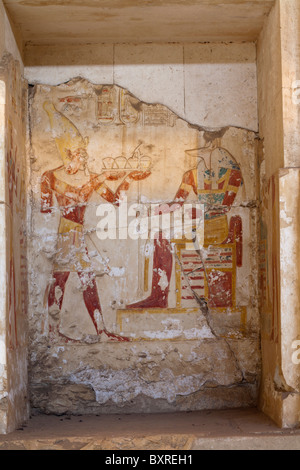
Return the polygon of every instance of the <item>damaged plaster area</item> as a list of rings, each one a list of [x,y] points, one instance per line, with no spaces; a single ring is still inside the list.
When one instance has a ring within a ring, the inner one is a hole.
[[[258,215],[257,192],[256,133],[240,128],[229,127],[213,131],[192,126],[162,105],[141,102],[127,90],[116,85],[94,85],[80,78],[59,86],[37,85],[31,89],[30,104],[31,212],[29,242],[30,263],[29,274],[30,367],[31,403],[33,410],[48,413],[78,413],[149,412],[251,406],[256,404],[260,371],[259,318],[257,298],[257,227]],[[131,211],[134,203],[138,206],[137,219],[143,205],[144,213],[150,214],[151,205],[163,205],[166,214],[175,202],[181,207],[188,203],[205,207],[203,246],[199,248],[183,234],[176,236],[173,214],[169,215],[171,236],[165,239],[159,226],[152,234],[139,238],[99,236],[99,227],[105,225],[98,208],[101,203],[114,218],[112,224],[106,224],[106,234],[124,234],[131,222],[121,212],[123,192]]]
[[[190,344],[182,342],[162,347],[155,342],[131,347],[119,346],[116,354],[115,345],[109,344],[89,347],[83,346],[74,358],[74,348],[67,347],[62,351],[47,351],[42,355],[38,354],[32,363],[32,370],[40,380],[32,385],[32,405],[35,410],[56,414],[73,413],[77,414],[88,413],[135,412],[144,412],[198,409],[247,406],[252,406],[256,399],[257,377],[259,370],[258,342],[253,340],[236,341],[207,340]],[[40,366],[41,362],[53,371],[51,378],[44,372],[45,368]],[[86,358],[86,365],[80,365],[78,356]],[[234,352],[239,358],[237,362]]]

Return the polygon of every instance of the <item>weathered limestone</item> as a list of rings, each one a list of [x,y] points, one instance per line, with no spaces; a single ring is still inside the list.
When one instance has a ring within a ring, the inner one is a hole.
[[[295,0],[290,1],[281,1],[280,8],[281,26],[282,30],[281,35],[282,79],[282,92],[283,110],[284,132],[284,167],[288,168],[291,167],[295,168],[300,166],[300,158],[299,154],[300,142],[300,134],[299,130],[300,124],[300,52],[300,37],[299,30],[300,4]]]
[[[0,65],[1,101],[1,124],[0,128],[1,136],[0,156],[2,165],[1,178],[1,255],[2,296],[0,312],[0,350],[1,386],[0,390],[1,404],[1,413],[0,428],[2,433],[9,432],[13,430],[28,417],[27,366],[27,272],[26,239],[26,172],[25,141],[26,91],[23,86],[19,64],[8,54],[2,60]]]
[[[145,102],[163,104],[175,113],[192,124],[216,129],[229,125],[258,131],[257,106],[256,53],[255,43],[217,44],[195,44],[98,44],[46,46],[28,44],[25,49],[25,78],[32,84],[58,85],[79,76],[94,83],[117,84],[127,89],[133,90],[136,97]]]
[[[0,433],[7,433],[12,431],[28,418],[29,414],[28,398],[27,355],[27,271],[26,248],[26,209],[27,205],[25,139],[27,119],[27,94],[22,77],[23,71],[23,64],[18,46],[20,42],[12,30],[10,22],[1,1],[0,3],[0,224],[1,228],[0,241],[1,248],[0,259],[1,292],[0,307]]]
[[[214,133],[190,125],[163,106],[141,102],[125,89],[116,86],[94,85],[84,80],[77,79],[56,87],[38,85],[33,88],[30,102],[32,230],[30,234],[30,377],[33,408],[49,413],[95,413],[179,410],[247,406],[255,403],[260,365],[257,290],[257,191],[256,134],[250,131],[229,127]],[[158,227],[150,233],[150,224],[133,238],[128,231],[133,225],[136,209],[132,204],[139,204],[140,224],[153,223],[152,204],[163,204],[167,215],[175,202],[185,207],[186,203],[203,204],[205,212],[203,247],[198,252],[183,234],[178,235],[174,220],[168,242]],[[111,224],[100,218],[99,204],[104,211],[118,214]],[[128,202],[128,220],[124,219],[122,199],[125,195]],[[106,226],[113,239],[99,230]],[[75,166],[74,154],[81,157]]]
[[[87,0],[83,3],[77,0],[73,0],[71,4],[65,4],[57,0],[46,3],[40,0],[29,1],[19,0],[4,0],[7,9],[20,27],[25,42],[48,45],[56,44],[109,43],[144,43],[157,41],[161,43],[172,42],[189,42],[252,41],[256,39],[262,27],[265,17],[272,7],[274,0],[169,0],[165,2],[158,0],[153,0],[141,3],[134,0],[116,0],[113,4],[108,0],[99,2],[95,0]],[[69,8],[72,8],[72,15],[68,15]]]
[[[300,107],[298,102],[294,99],[295,85],[299,71],[299,2],[287,2],[282,0],[277,2],[268,19],[261,34],[258,44],[258,84],[260,135],[263,140],[264,151],[261,156],[261,199],[262,203],[261,240],[262,331],[262,387],[260,401],[262,410],[271,416],[281,427],[299,426],[299,363],[297,354],[299,334],[299,254],[298,250],[299,240],[299,125]]]
[[[21,55],[22,53],[22,42],[19,35],[17,30],[12,30],[11,24],[5,9],[2,0],[0,2],[0,59],[5,53],[9,53],[19,62],[22,72],[23,70],[23,64]]]

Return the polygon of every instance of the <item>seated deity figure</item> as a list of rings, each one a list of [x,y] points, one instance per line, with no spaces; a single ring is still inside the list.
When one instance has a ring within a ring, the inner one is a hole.
[[[198,158],[198,165],[184,173],[178,190],[170,207],[175,207],[179,204],[183,205],[191,194],[204,206],[205,217],[204,222],[204,246],[217,245],[223,245],[235,243],[236,251],[236,264],[239,268],[242,264],[242,221],[240,216],[232,216],[228,221],[228,215],[236,199],[237,194],[243,182],[242,173],[239,165],[231,154],[225,149],[212,143],[208,146],[203,148],[187,150],[186,153],[191,157]],[[170,240],[164,237],[160,231],[154,239],[152,286],[150,294],[147,298],[127,305],[127,309],[162,308],[168,307],[168,298],[172,273],[173,257]],[[161,282],[161,271],[165,272],[164,283]],[[224,307],[229,306],[228,300],[223,300]],[[205,263],[201,257],[201,262],[205,271]],[[218,287],[212,286],[211,290],[215,292]],[[219,301],[218,306],[222,306],[222,302]],[[210,287],[208,279],[208,292]],[[188,271],[184,275],[189,276]]]

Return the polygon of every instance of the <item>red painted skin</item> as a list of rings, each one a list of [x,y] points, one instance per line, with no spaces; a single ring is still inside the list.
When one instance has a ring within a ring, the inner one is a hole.
[[[88,182],[82,186],[77,188],[61,181],[55,176],[55,172],[65,167],[61,166],[53,170],[45,172],[42,177],[41,184],[41,212],[48,213],[52,212],[54,194],[60,209],[62,217],[77,224],[83,225],[85,213],[88,201],[95,190],[108,202],[118,205],[121,192],[128,190],[130,183],[128,180],[136,181],[147,178],[151,174],[150,171],[141,172],[137,171],[131,172],[114,193],[101,180],[101,175],[91,174]],[[112,333],[105,329],[99,329],[97,323],[95,316],[95,309],[99,312],[103,321],[103,316],[94,273],[90,272],[76,271],[83,286],[83,298],[87,309],[97,333],[98,336],[103,333],[112,340],[121,341],[130,341],[129,338]],[[52,273],[54,281],[50,288],[48,299],[48,306],[49,308],[56,304],[60,312],[61,309],[66,285],[71,271],[62,272],[60,271]],[[65,169],[68,174],[75,174],[80,167],[72,162]],[[53,332],[66,339],[66,342],[77,342],[65,336],[59,332],[59,327],[50,325],[50,331],[57,330]],[[106,180],[116,180],[125,175],[112,173],[107,175]],[[55,296],[55,291],[56,287],[60,287],[61,293],[61,297],[57,300]],[[86,255],[88,256],[88,251],[85,246]]]
[[[159,232],[159,237],[154,240],[153,276],[152,279],[152,289],[150,294],[146,299],[127,305],[127,308],[132,309],[157,308],[164,308],[168,307],[168,298],[173,261],[173,257],[171,251],[171,246],[168,240],[162,238],[162,234]],[[223,241],[223,244],[232,243],[236,240],[236,248],[237,266],[242,266],[242,219],[238,216],[233,216],[230,221],[229,234],[227,239]],[[198,196],[198,191],[193,170],[189,170],[184,175],[179,189],[175,197],[176,204],[183,204],[188,197],[191,190]],[[236,192],[224,190],[224,196],[221,209],[218,208],[217,212],[210,211],[210,217],[223,215],[230,210],[236,196]],[[241,170],[229,169],[230,173],[228,186],[237,188],[238,189],[242,183]],[[222,299],[216,295],[212,295],[211,306],[220,307],[229,306],[230,300]],[[159,271],[162,270],[166,273],[168,284],[163,290],[159,285],[160,279]],[[221,286],[231,290],[231,279],[226,278],[226,286]],[[218,189],[224,189],[225,182],[223,181],[218,184]],[[212,190],[211,184],[205,184],[204,190]],[[189,186],[189,191],[185,188]]]

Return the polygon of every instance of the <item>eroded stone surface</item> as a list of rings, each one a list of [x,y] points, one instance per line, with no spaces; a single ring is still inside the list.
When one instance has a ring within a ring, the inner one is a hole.
[[[56,87],[38,85],[33,88],[30,103],[32,177],[31,182],[32,220],[30,239],[30,331],[31,339],[30,370],[33,407],[45,412],[66,413],[129,411],[151,411],[251,405],[255,402],[260,364],[258,339],[259,329],[256,280],[257,173],[255,133],[231,126],[213,133],[190,125],[163,105],[142,103],[128,91],[117,86],[95,85],[81,79],[77,79]],[[199,246],[189,242],[187,233],[178,237],[178,227],[172,218],[169,238],[157,227],[150,233],[146,223],[155,219],[153,204],[168,215],[177,202],[177,212],[193,203],[204,211],[201,221],[192,218],[191,225],[197,230]],[[140,217],[140,232],[132,232],[136,217]],[[129,209],[127,221],[123,216],[125,195]],[[107,211],[112,214],[113,224],[103,217]]]
[[[2,59],[0,63],[0,81],[2,85],[1,107],[3,112],[1,117],[0,134],[0,157],[2,161],[1,183],[2,183],[0,202],[1,224],[1,233],[0,237],[1,253],[2,301],[0,311],[0,400],[2,397],[3,421],[2,432],[8,432],[12,430],[28,416],[27,369],[27,281],[27,260],[26,227],[27,203],[26,180],[27,169],[25,153],[25,135],[27,107],[27,96],[20,70],[20,64],[8,53]],[[7,405],[5,412],[3,403]]]
[[[123,0],[115,3],[105,2],[86,1],[84,5],[79,1],[74,2],[46,1],[3,0],[5,5],[14,21],[20,27],[24,41],[36,44],[81,43],[143,42],[240,41],[255,40],[263,24],[265,17],[269,12],[275,0],[256,0],[246,1],[236,0],[196,1],[170,0],[166,3],[159,0],[138,4],[134,1]],[[63,14],[71,7],[73,12],[70,17]]]

